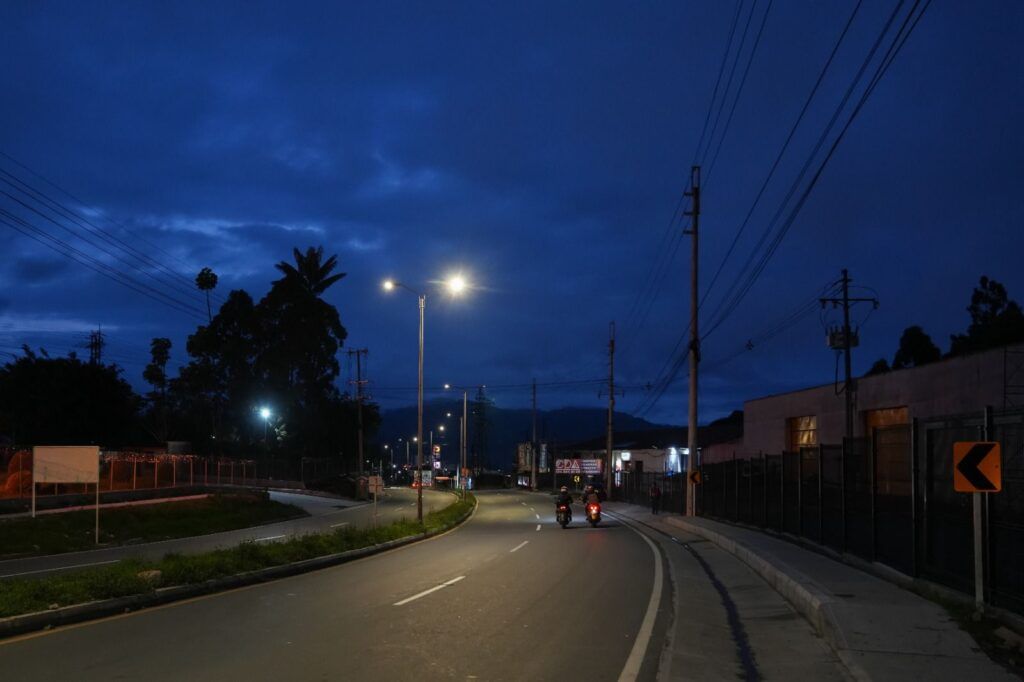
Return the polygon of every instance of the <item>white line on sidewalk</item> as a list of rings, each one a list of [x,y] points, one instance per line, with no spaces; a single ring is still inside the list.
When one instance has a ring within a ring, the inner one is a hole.
[[[395,603],[394,606],[401,606],[449,586],[453,585],[466,577],[464,576],[460,576],[431,588],[405,599]]]
[[[541,524],[537,524],[535,531],[540,531],[541,529]]]
[[[279,535],[278,535],[261,538],[256,539],[255,541],[259,542],[260,541],[268,541],[283,538],[287,536],[283,534]]]
[[[517,551],[526,545],[530,541],[526,540],[525,540],[514,548],[510,550],[510,553],[513,553]]]
[[[342,526],[349,525],[349,522],[339,522],[341,523],[331,524],[330,528],[334,528]]]
[[[116,563],[120,560],[107,560],[105,561],[97,562],[55,567],[30,571],[8,574],[3,574],[0,578],[7,578],[63,570],[103,565]]]

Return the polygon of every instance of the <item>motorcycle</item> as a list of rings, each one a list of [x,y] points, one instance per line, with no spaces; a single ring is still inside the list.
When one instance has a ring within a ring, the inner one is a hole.
[[[597,527],[601,519],[601,508],[599,503],[595,502],[589,502],[586,506],[587,519],[593,527]]]
[[[558,504],[556,512],[556,516],[557,522],[561,525],[563,529],[566,528],[571,521],[571,510],[568,504]]]

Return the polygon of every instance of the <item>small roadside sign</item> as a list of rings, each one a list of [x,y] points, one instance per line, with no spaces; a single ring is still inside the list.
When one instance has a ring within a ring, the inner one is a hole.
[[[693,484],[698,486],[701,482],[701,475],[699,470],[695,470],[689,474],[689,481]]]
[[[369,477],[368,482],[368,492],[375,495],[378,495],[382,493],[384,488],[382,477],[374,475]]]
[[[1001,491],[1001,447],[999,442],[955,442],[953,448],[953,482],[955,492],[978,493],[997,492]]]

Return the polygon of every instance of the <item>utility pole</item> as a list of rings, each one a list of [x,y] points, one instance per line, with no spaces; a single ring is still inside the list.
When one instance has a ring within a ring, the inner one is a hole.
[[[537,432],[537,395],[536,380],[534,379],[532,383],[532,430],[531,453],[531,490],[536,490],[537,482],[538,451]]]
[[[829,330],[828,341],[830,347],[837,350],[842,349],[844,356],[844,385],[843,390],[845,401],[845,435],[848,439],[854,436],[854,404],[856,389],[855,380],[852,376],[852,347],[859,345],[859,334],[850,328],[850,306],[859,302],[870,302],[877,309],[879,303],[877,298],[871,297],[856,298],[849,295],[849,285],[851,281],[847,269],[842,269],[839,283],[841,287],[841,297],[825,298],[820,299],[823,308],[830,303],[834,307],[843,306],[843,329],[838,333],[834,330]]]
[[[368,349],[351,349],[347,351],[350,358],[355,354],[357,369],[357,378],[354,382],[350,380],[350,384],[354,383],[356,386],[357,398],[358,442],[357,448],[359,460],[358,469],[358,474],[362,477],[364,470],[364,443],[363,420],[363,386],[368,382],[362,379],[361,363],[362,357],[368,354]]]
[[[97,330],[89,334],[88,348],[90,355],[90,364],[97,365],[102,364],[102,353],[103,349],[106,344],[101,325]]]
[[[615,404],[614,365],[615,337],[615,324],[613,320],[609,325],[609,373],[607,427],[605,463],[605,492],[609,500],[611,499],[613,478],[612,467],[613,432],[613,420]]]
[[[691,210],[684,214],[692,217],[691,229],[683,231],[691,236],[691,296],[689,368],[688,431],[688,447],[685,516],[695,516],[695,508],[696,486],[694,482],[694,474],[697,469],[698,445],[698,367],[700,359],[700,339],[698,329],[698,265],[699,261],[698,234],[700,207],[700,166],[692,166],[691,171],[691,187],[684,195],[692,198]]]

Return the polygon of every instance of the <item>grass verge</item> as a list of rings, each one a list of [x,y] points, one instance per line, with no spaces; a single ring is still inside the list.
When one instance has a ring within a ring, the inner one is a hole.
[[[467,493],[466,498],[426,515],[422,526],[414,521],[401,520],[378,528],[344,528],[330,533],[310,534],[275,543],[246,542],[234,548],[193,555],[169,554],[159,561],[125,560],[114,565],[40,578],[0,580],[0,617],[7,617],[100,600],[148,593],[162,587],[195,584],[205,581],[375,545],[425,532],[438,532],[454,526],[474,507],[475,499]]]
[[[103,545],[120,545],[132,542],[147,542],[187,537],[244,528],[308,515],[301,508],[271,500],[263,493],[243,493],[214,495],[203,499],[168,502],[100,509],[100,540]],[[24,517],[0,521],[0,559],[29,556],[55,554],[96,548],[94,534],[95,514],[94,509],[41,515],[34,519]]]

